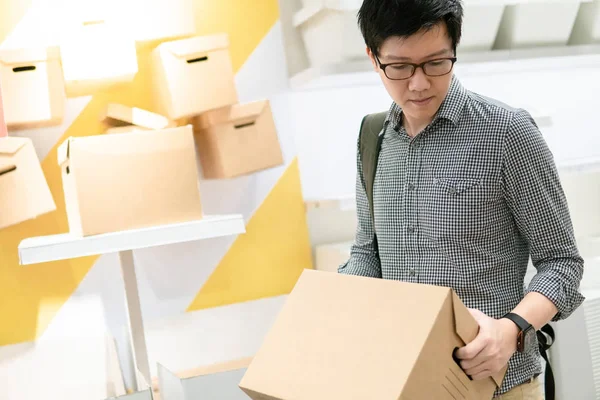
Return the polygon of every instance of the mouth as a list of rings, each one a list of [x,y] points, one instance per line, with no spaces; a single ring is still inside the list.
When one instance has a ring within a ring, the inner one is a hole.
[[[427,98],[415,100],[411,100],[412,103],[418,106],[423,106],[427,105],[432,101],[433,97],[429,97]]]

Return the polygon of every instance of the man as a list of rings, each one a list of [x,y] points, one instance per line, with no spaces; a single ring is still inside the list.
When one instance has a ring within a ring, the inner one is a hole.
[[[383,137],[373,192],[374,218],[371,213],[364,185],[360,155],[357,164],[358,172],[356,189],[358,226],[349,261],[338,268],[341,273],[452,287],[470,310],[481,327],[477,338],[456,352],[464,371],[474,379],[483,379],[509,365],[502,387],[495,392],[498,398],[541,399],[541,386],[536,378],[542,370],[536,338],[517,347],[519,332],[534,332],[550,321],[567,318],[583,301],[579,286],[583,271],[583,261],[578,253],[567,206],[552,155],[530,114],[465,90],[452,72],[461,33],[463,10],[458,0],[365,0],[359,12],[359,24],[367,46],[367,53],[393,101],[381,133]],[[537,272],[525,292],[523,281],[530,256]]]

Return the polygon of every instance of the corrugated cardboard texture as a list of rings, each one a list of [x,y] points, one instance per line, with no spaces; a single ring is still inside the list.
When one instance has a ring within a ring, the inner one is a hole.
[[[477,333],[477,324],[466,309],[448,288],[386,280],[343,275],[305,269],[240,384],[241,388],[254,400],[277,399],[311,400],[366,399],[388,400],[441,399],[449,398],[448,390],[460,398],[475,400],[492,398],[496,385],[493,380],[471,381],[454,361],[452,355],[455,348],[463,346],[464,342],[456,331]],[[466,314],[459,312],[459,319],[455,319],[455,309],[462,309]]]
[[[70,233],[84,236],[202,219],[202,214],[192,128],[188,126],[163,130],[73,138],[64,143],[58,151],[62,172]]]
[[[153,79],[157,102],[156,107],[159,113],[166,116],[172,120],[193,117],[209,110],[218,108],[237,103],[238,99],[231,59],[228,48],[228,40],[227,35],[214,35],[210,36],[202,36],[162,43],[153,52]]]
[[[55,210],[56,206],[43,173],[31,140],[27,138],[11,137],[2,137],[0,141],[0,229],[28,220]]]
[[[51,126],[62,123],[65,111],[65,103],[66,99],[62,71],[59,57],[56,49],[38,48],[40,49],[13,49],[0,51],[0,84],[3,92],[5,117],[7,126],[16,129]]]
[[[195,124],[198,128],[195,134],[197,149],[202,167],[203,177],[208,179],[229,178],[251,173],[283,164],[283,157],[272,112],[268,100],[225,107],[205,113],[197,119]]]

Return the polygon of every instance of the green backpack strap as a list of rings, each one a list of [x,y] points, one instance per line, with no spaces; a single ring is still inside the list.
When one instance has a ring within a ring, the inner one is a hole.
[[[361,125],[359,139],[359,147],[363,172],[363,178],[366,192],[369,203],[371,214],[374,218],[373,195],[373,189],[378,159],[379,154],[383,137],[380,133],[383,128],[388,111],[366,115],[363,119]]]

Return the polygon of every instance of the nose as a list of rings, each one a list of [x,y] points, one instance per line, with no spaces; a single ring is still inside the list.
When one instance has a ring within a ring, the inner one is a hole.
[[[427,91],[430,87],[430,82],[427,76],[423,71],[422,68],[417,68],[414,74],[409,81],[409,90],[418,92]]]

